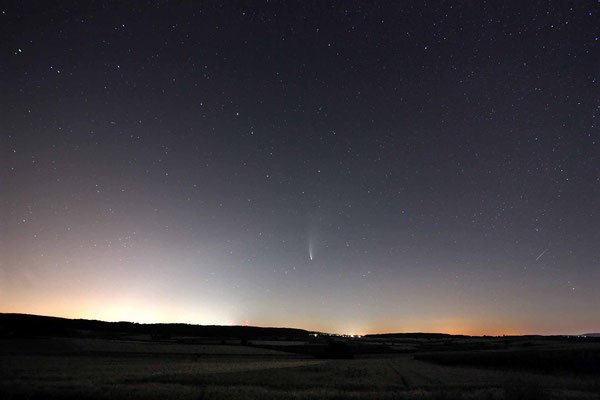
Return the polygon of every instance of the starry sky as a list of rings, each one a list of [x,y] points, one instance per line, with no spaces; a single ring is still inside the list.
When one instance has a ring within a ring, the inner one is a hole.
[[[592,1],[481,2],[477,1],[389,2],[340,1],[306,2],[55,2],[4,2],[0,7],[0,311],[110,320],[284,326],[352,334],[419,331],[476,334],[574,334],[600,330],[600,90],[600,3]]]

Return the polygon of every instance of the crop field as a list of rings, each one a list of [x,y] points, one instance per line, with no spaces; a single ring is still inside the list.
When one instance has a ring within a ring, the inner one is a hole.
[[[373,354],[345,360],[330,360],[250,346],[232,345],[196,345],[118,340],[59,338],[0,340],[0,397],[8,399],[46,399],[69,398],[120,399],[142,398],[167,399],[453,399],[600,399],[600,376],[596,374],[547,373],[542,371],[467,365],[472,359],[464,360],[455,353],[443,353],[438,360],[430,353],[422,357],[411,354]],[[493,356],[494,352],[480,351],[485,355]]]
[[[47,338],[32,340],[23,339],[17,340],[0,340],[0,354],[8,354],[63,355],[67,354],[76,355],[109,355],[113,354],[121,356],[141,355],[156,356],[207,356],[212,355],[267,356],[275,357],[280,356],[290,356],[286,353],[257,347],[233,345],[187,344],[168,342],[143,341],[129,340],[106,340],[94,338],[87,339],[81,338],[62,338]]]

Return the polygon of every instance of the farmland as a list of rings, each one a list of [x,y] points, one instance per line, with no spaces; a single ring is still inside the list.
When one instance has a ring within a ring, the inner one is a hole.
[[[156,399],[508,399],[600,399],[600,374],[596,371],[600,344],[593,340],[558,338],[497,338],[437,337],[347,338],[316,337],[262,340],[201,337],[172,337],[160,340],[138,332],[107,338],[88,331],[75,336],[38,336],[16,337],[6,333],[0,340],[0,397],[12,399],[47,399],[70,398],[117,399],[147,398]],[[332,343],[348,350],[353,358],[325,356]]]

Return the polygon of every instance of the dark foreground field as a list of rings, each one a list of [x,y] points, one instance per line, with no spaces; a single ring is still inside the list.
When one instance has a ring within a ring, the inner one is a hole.
[[[560,338],[443,338],[409,337],[346,339],[343,346],[354,354],[354,359],[334,359],[322,358],[331,338],[325,337],[301,340],[223,340],[217,343],[209,338],[177,338],[159,339],[148,336],[100,338],[96,337],[13,337],[6,335],[0,339],[0,399],[54,399],[61,398],[126,399],[146,398],[155,399],[494,399],[600,399],[600,376],[598,369],[600,343]]]

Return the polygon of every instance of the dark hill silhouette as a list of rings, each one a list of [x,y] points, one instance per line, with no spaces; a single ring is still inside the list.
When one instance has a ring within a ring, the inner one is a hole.
[[[244,340],[255,339],[305,339],[310,335],[308,331],[302,329],[244,326],[198,325],[179,323],[167,323],[145,324],[129,322],[109,322],[94,320],[62,318],[24,314],[0,313],[0,336],[15,336],[19,337],[34,336],[101,336],[99,337],[126,335],[150,335],[156,338],[168,338],[172,336],[206,337],[215,338],[240,338]]]
[[[465,335],[454,335],[442,333],[425,333],[418,332],[414,333],[396,333],[374,334],[368,334],[363,337],[370,338],[393,339],[395,338],[400,339],[410,338],[427,339],[442,339],[456,337],[470,337]]]

